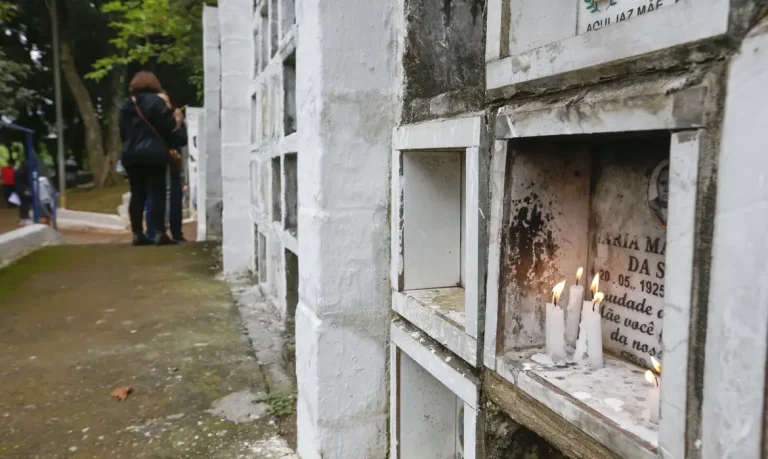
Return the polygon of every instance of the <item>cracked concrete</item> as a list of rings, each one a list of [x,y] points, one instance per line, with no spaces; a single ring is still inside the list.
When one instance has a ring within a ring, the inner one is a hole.
[[[296,458],[278,433],[281,420],[270,414],[265,398],[270,388],[242,333],[242,323],[227,285],[214,279],[219,270],[212,245],[189,245],[163,248],[118,246],[66,246],[45,248],[0,271],[0,394],[0,458]],[[115,388],[129,385],[135,390],[126,401],[118,402],[108,395]]]

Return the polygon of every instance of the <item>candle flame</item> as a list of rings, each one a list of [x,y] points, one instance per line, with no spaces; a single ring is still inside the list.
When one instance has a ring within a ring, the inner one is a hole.
[[[652,362],[654,369],[657,372],[655,373],[661,374],[661,366],[659,362],[653,357],[651,357]]]
[[[647,370],[645,373],[645,377],[646,381],[652,384],[657,385],[658,385],[658,382],[656,377],[651,370]]]
[[[593,296],[593,301],[592,310],[595,311],[595,308],[598,307],[603,300],[605,295],[601,292],[595,292]]]
[[[576,277],[576,283],[578,284],[583,273],[583,267],[581,267],[577,270]]]
[[[552,291],[553,295],[553,302],[556,306],[560,298],[562,292],[565,286],[566,282],[567,281],[563,280],[554,287]]]
[[[599,284],[599,273],[596,273],[594,277],[590,287],[593,297],[598,290]]]

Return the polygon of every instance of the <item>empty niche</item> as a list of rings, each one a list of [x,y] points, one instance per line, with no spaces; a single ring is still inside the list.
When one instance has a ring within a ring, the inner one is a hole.
[[[284,193],[285,195],[285,215],[284,228],[288,231],[295,237],[297,236],[298,224],[298,201],[297,158],[297,154],[285,154],[284,159],[285,187]]]
[[[285,275],[286,295],[285,299],[286,303],[286,323],[289,331],[293,332],[295,323],[295,314],[299,299],[299,264],[297,255],[289,250],[285,249],[284,253],[285,265],[284,273]]]
[[[259,234],[258,225],[254,224],[254,249],[253,274],[257,281],[258,282],[260,278],[260,274],[259,270],[260,264],[260,239]]]
[[[259,127],[258,112],[259,109],[258,104],[257,91],[252,95],[251,100],[251,144],[254,144],[258,142]]]
[[[261,35],[258,29],[254,31],[253,41],[254,43],[254,77],[258,75],[262,68],[262,63],[263,58],[261,52]]]
[[[295,0],[282,0],[281,7],[281,15],[282,33],[284,37],[290,29],[292,25],[296,23],[295,4]]]
[[[296,55],[294,51],[283,63],[283,77],[284,99],[283,113],[284,129],[284,135],[289,135],[296,132],[297,126],[296,91]]]
[[[270,35],[270,57],[274,57],[278,50],[279,36],[278,0],[269,0],[270,5],[269,6]]]
[[[268,274],[267,263],[267,255],[266,238],[263,233],[259,232],[258,235],[258,242],[257,247],[258,253],[257,257],[258,263],[258,274],[259,283],[266,283],[268,279],[267,272]]]
[[[259,182],[259,165],[258,161],[252,161],[250,165],[250,179],[251,201],[252,206],[259,208],[259,190],[258,186]]]
[[[398,377],[398,434],[399,458],[405,459],[422,457],[437,458],[464,458],[464,428],[463,420],[464,402],[449,389],[404,352],[397,351]]]
[[[272,203],[272,221],[282,221],[282,209],[281,202],[282,198],[281,187],[281,172],[280,157],[271,159],[271,185],[272,197],[271,195]]]
[[[261,70],[263,71],[269,63],[271,55],[270,53],[269,30],[268,3],[266,0],[261,10],[261,24],[260,31],[261,53],[260,52]]]
[[[516,140],[511,142],[507,157],[501,241],[499,288],[498,295],[501,369],[526,364],[543,380],[568,394],[589,393],[591,398],[569,403],[586,406],[614,422],[603,426],[610,431],[618,425],[635,433],[648,444],[656,446],[658,427],[649,421],[647,402],[636,394],[646,394],[650,387],[643,376],[645,370],[653,367],[652,358],[662,360],[661,335],[664,300],[667,205],[669,194],[670,134],[665,132],[645,132],[638,134],[571,136]],[[576,314],[580,314],[582,301],[593,299],[588,287],[594,277],[599,279],[599,289],[606,297],[596,310],[602,318],[602,341],[605,354],[603,368],[591,373],[583,360],[576,357],[574,365],[554,367],[541,361],[545,352],[545,303],[551,302],[553,287],[562,280],[568,281],[559,302],[568,323],[570,289],[576,282],[578,267],[585,268],[580,283],[585,293],[574,300]],[[617,411],[608,400],[621,403],[622,409]]]
[[[439,308],[446,317],[459,325],[464,326],[464,227],[464,203],[466,199],[466,189],[464,177],[465,150],[450,151],[403,151],[403,182],[402,186],[403,200],[403,288],[419,301]]]

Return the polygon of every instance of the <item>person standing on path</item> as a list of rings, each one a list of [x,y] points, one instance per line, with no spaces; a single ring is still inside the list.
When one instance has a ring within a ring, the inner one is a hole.
[[[14,189],[20,200],[19,212],[20,226],[26,226],[33,223],[31,219],[29,218],[32,205],[31,185],[29,164],[28,160],[24,159],[16,170],[14,176]]]
[[[187,142],[187,135],[181,111],[171,111],[159,95],[163,89],[154,73],[147,71],[140,71],[132,79],[129,85],[129,96],[121,105],[119,124],[122,142],[122,152],[121,161],[129,177],[131,195],[129,210],[134,245],[166,245],[175,243],[166,233],[165,217],[166,170],[171,158],[170,150],[183,147]],[[155,231],[154,238],[150,240],[143,233],[143,215],[148,194],[152,196],[152,219],[151,224]]]
[[[9,200],[11,196],[14,191],[15,181],[15,162],[11,157],[3,168],[0,171],[2,182],[4,202],[6,205],[10,205]]]
[[[176,152],[173,155],[169,167],[169,200],[169,222],[171,237],[175,242],[180,243],[187,242],[183,235],[182,226],[183,215],[182,208],[183,200],[182,179],[181,175],[182,169],[181,158],[180,153]],[[155,237],[154,225],[152,221],[152,209],[153,201],[152,196],[148,196],[145,213],[145,217],[147,229],[147,238],[152,239]],[[174,110],[171,100],[166,91],[162,91],[159,95],[164,101],[170,110]]]

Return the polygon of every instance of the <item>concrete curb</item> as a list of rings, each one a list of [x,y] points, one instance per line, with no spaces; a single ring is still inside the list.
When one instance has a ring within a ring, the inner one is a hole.
[[[57,212],[57,224],[59,228],[68,229],[90,229],[106,231],[115,231],[122,232],[126,230],[127,225],[117,214],[107,214],[91,212],[78,211],[66,209],[59,209]]]
[[[0,268],[4,267],[21,258],[45,246],[58,245],[62,245],[66,243],[62,235],[50,227],[42,224],[36,224],[17,229],[8,233],[0,234]]]

